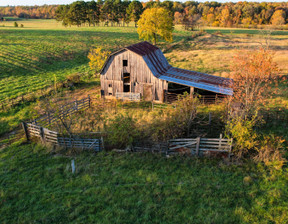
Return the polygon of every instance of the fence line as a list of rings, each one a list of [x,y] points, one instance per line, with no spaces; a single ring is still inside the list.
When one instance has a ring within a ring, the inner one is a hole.
[[[233,139],[226,139],[222,138],[222,134],[221,133],[220,138],[203,138],[199,137],[192,139],[194,138],[180,139],[175,139],[169,140],[167,154],[176,153],[182,153],[186,154],[190,152],[192,155],[196,155],[199,156],[201,152],[227,152],[229,157],[231,152],[232,148]]]
[[[43,126],[51,125],[53,123],[60,118],[61,118],[72,115],[80,110],[86,109],[87,108],[91,106],[91,99],[89,95],[88,97],[81,100],[76,100],[72,102],[65,105],[61,106],[59,111],[52,111],[48,112],[44,115],[38,118],[33,120],[32,123],[38,125],[36,124],[40,124]]]
[[[128,100],[133,101],[140,101],[141,99],[141,94],[139,93],[123,92],[116,92],[116,99]]]
[[[24,130],[27,141],[30,141],[32,137],[35,137],[40,139],[43,144],[49,143],[67,148],[73,148],[88,149],[86,150],[92,149],[97,152],[101,151],[101,143],[103,146],[103,139],[89,139],[81,138],[77,136],[69,137],[64,137],[60,136],[58,132],[52,131],[48,129],[35,124],[22,122],[22,126]]]

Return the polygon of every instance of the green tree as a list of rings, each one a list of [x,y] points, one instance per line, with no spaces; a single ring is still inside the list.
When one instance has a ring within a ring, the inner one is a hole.
[[[135,0],[131,2],[128,7],[126,11],[129,17],[129,21],[133,20],[135,23],[135,28],[137,25],[137,23],[140,18],[140,17],[143,12],[143,7],[141,2]]]
[[[165,40],[166,41],[172,42],[173,41],[172,32],[174,28],[173,25],[173,19],[170,15],[170,13],[167,9],[161,8],[152,8],[150,9],[146,9],[141,16],[139,21],[138,22],[138,27],[137,31],[140,39],[148,40],[152,40],[155,46],[156,44],[158,39],[160,38]]]

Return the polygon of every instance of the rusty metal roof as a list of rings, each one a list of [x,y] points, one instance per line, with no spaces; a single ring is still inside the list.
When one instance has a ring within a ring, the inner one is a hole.
[[[220,77],[194,71],[187,70],[173,67],[170,65],[160,49],[157,47],[145,41],[146,42],[142,42],[128,46],[118,51],[111,54],[106,61],[100,72],[102,74],[103,71],[111,56],[116,54],[124,50],[128,50],[133,52],[142,57],[153,74],[156,77],[163,80],[197,88],[227,95],[233,95],[232,83],[233,81],[232,79]]]
[[[153,45],[148,42],[144,41],[145,42],[142,42],[128,46],[129,47],[125,47],[125,49],[129,50],[141,56],[147,55],[152,53],[156,51],[157,50],[159,50],[159,48]]]
[[[227,95],[233,95],[233,90],[232,88],[233,80],[228,78],[220,77],[194,71],[193,71],[172,67],[159,77],[159,79],[160,79],[184,85],[191,86],[197,88]]]

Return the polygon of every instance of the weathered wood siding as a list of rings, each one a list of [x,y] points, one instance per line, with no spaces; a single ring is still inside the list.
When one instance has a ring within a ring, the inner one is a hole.
[[[155,100],[164,101],[164,90],[168,90],[168,83],[155,77],[150,70],[146,64],[143,58],[135,53],[127,50],[123,50],[123,51],[111,56],[106,66],[101,75],[101,90],[103,90],[105,96],[109,95],[109,90],[108,92],[109,85],[112,85],[112,95],[115,96],[117,92],[123,92],[123,74],[124,70],[123,65],[123,60],[127,60],[129,62],[125,68],[125,72],[130,73],[130,91],[133,93],[141,93],[141,96],[143,96],[143,87],[150,84],[152,89],[153,98]],[[110,89],[111,92],[111,86]]]

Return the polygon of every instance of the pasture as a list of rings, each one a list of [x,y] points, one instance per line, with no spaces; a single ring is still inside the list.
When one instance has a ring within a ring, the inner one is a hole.
[[[31,145],[13,146],[0,151],[0,187],[1,223],[30,223],[34,222],[47,223],[205,223],[287,223],[288,216],[287,195],[288,173],[286,168],[282,171],[270,170],[260,165],[256,166],[248,163],[235,165],[216,160],[175,157],[168,158],[154,154],[136,154],[102,153],[94,154],[82,152],[78,155],[61,155],[56,152],[52,152],[40,146],[29,144]],[[75,159],[76,169],[75,175],[71,171],[71,159]]]
[[[0,149],[0,223],[7,223],[179,223],[287,223],[288,217],[287,167],[278,170],[276,165],[272,168],[249,161],[235,162],[207,158],[167,157],[154,154],[137,154],[106,152],[95,154],[88,152],[77,153],[68,151],[58,151],[35,144],[23,144],[21,139],[8,147]],[[89,49],[99,46],[111,51],[139,41],[136,30],[133,25],[129,27],[63,27],[54,20],[19,20],[17,24],[24,24],[23,28],[14,28],[12,22],[0,22],[0,106],[27,95],[34,94],[34,98],[23,102],[17,106],[0,112],[0,135],[4,135],[18,126],[20,121],[38,117],[44,110],[45,100],[54,100],[60,103],[81,99],[89,95],[101,104],[99,97],[99,80],[89,68],[87,56]],[[288,31],[274,31],[267,40],[267,35],[259,30],[205,28],[205,32],[198,31],[188,32],[177,26],[174,30],[174,43],[158,43],[170,64],[178,67],[230,77],[230,66],[238,49],[253,49],[265,44],[269,39],[269,45],[281,70],[280,75],[288,76]],[[163,108],[151,110],[151,102],[140,102],[137,110],[133,110],[133,103],[112,102],[112,107],[101,110],[95,102],[90,109],[80,113],[75,121],[75,132],[98,131],[97,128],[103,126],[105,120],[117,121],[116,112],[135,120],[135,129],[123,127],[131,138],[131,133],[136,134],[136,140],[143,137],[138,130],[146,130],[141,125],[146,125],[148,135],[157,138],[162,135],[161,119],[165,120],[164,112],[175,111],[171,106],[163,105]],[[280,91],[270,99],[270,109],[272,114],[276,111],[288,113],[288,82],[284,80],[276,87]],[[274,120],[258,131],[288,138],[287,125],[279,120]],[[65,88],[60,84],[73,74],[80,74],[81,82],[71,87]],[[201,106],[200,112],[204,114],[211,110],[216,114],[223,109],[221,105]],[[71,171],[71,159],[75,159],[76,169],[75,175]],[[213,116],[212,122],[219,123],[220,116]],[[50,95],[49,90],[58,90],[57,95]],[[215,127],[209,133],[220,133]],[[111,128],[120,126],[110,122]]]
[[[0,134],[13,129],[24,119],[31,118],[30,107],[31,103],[25,103],[27,98],[31,102],[40,97],[49,95],[49,91],[59,87],[55,84],[65,81],[66,77],[72,74],[81,74],[83,88],[90,86],[90,89],[99,84],[98,79],[94,77],[94,72],[90,70],[88,65],[87,52],[94,47],[101,46],[105,49],[113,51],[130,44],[138,42],[138,35],[132,23],[129,27],[64,27],[54,20],[18,20],[18,24],[24,24],[23,28],[15,28],[12,20],[0,23],[0,108],[17,100],[25,99],[23,105],[4,112],[0,112]],[[258,30],[241,29],[205,28],[205,33],[199,35],[198,31],[192,32],[184,31],[181,26],[176,26],[174,33],[174,43],[159,43],[160,48],[164,51],[165,55],[172,66],[199,71],[222,76],[229,76],[230,66],[237,49],[246,48],[251,49],[262,45],[266,42],[267,36],[264,31]],[[288,53],[288,31],[274,31],[269,38],[270,49],[275,53],[275,60],[284,74],[288,74],[288,65],[287,61]],[[288,108],[288,93],[287,86],[284,82],[278,95],[274,97],[274,105]]]

